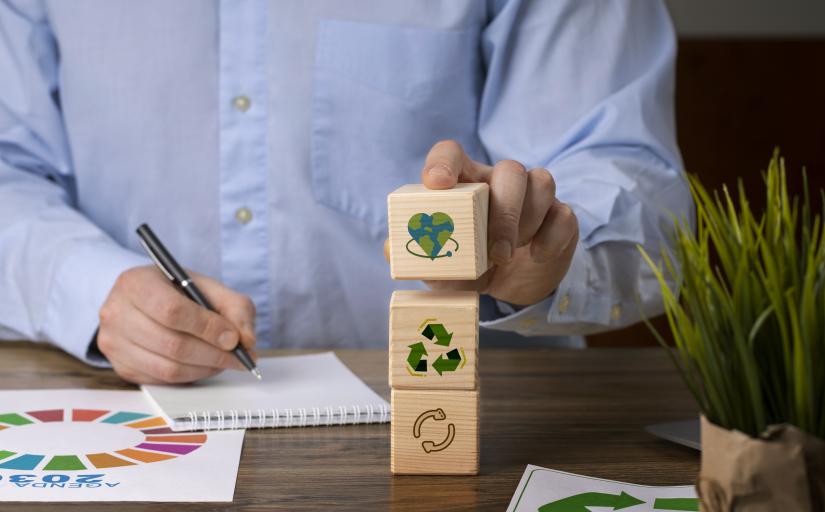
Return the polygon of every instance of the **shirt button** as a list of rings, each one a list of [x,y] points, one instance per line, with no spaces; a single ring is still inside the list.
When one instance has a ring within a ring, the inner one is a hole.
[[[559,312],[563,314],[567,312],[570,303],[570,299],[568,294],[565,294],[562,298],[561,300],[558,308]]]
[[[252,213],[249,209],[245,207],[240,207],[242,208],[237,209],[235,213],[235,217],[237,221],[241,224],[245,224],[249,223],[252,219]]]
[[[232,104],[235,109],[241,112],[245,112],[249,109],[251,105],[251,101],[246,95],[241,95],[236,97],[232,100]]]
[[[611,318],[613,321],[617,321],[621,318],[622,312],[622,307],[618,305],[614,305],[611,310]]]

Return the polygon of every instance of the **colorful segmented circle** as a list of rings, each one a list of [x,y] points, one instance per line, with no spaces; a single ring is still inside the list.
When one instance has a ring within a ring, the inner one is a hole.
[[[15,470],[54,470],[65,471],[112,468],[170,460],[197,450],[206,442],[207,435],[203,433],[178,433],[171,430],[163,418],[144,413],[135,412],[86,409],[53,409],[13,413],[0,413],[0,431],[10,428],[24,428],[28,425],[56,422],[97,422],[116,425],[139,430],[144,436],[142,441],[134,446],[109,452],[53,455],[49,456],[30,453],[18,453],[0,448],[0,469]]]

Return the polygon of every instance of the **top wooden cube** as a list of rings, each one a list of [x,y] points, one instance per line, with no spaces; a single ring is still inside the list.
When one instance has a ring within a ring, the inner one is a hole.
[[[485,183],[461,183],[449,190],[431,190],[420,184],[405,185],[388,195],[388,209],[391,277],[395,279],[450,280],[473,280],[479,278],[489,267],[487,255],[487,222],[489,203],[489,186]]]

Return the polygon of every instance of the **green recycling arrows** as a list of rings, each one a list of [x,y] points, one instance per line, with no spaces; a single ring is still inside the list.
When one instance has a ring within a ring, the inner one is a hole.
[[[427,324],[421,334],[431,340],[435,337],[437,340],[435,344],[447,347],[451,341],[453,333],[447,333],[447,331],[442,324],[438,323],[439,324]]]
[[[427,372],[427,361],[423,357],[428,354],[422,342],[409,345],[410,352],[407,358],[408,365],[415,371],[420,372]]]
[[[443,358],[443,355],[439,355],[435,362],[431,366],[435,369],[440,376],[444,372],[455,371],[462,359],[457,349],[453,349],[446,354],[447,358]]]
[[[462,349],[453,348],[444,354],[440,354],[431,365],[440,377],[446,372],[453,372],[462,367],[466,360]],[[448,331],[442,323],[434,323],[435,319],[426,319],[420,328],[420,334],[438,346],[449,347],[454,333]],[[410,351],[407,357],[408,371],[411,375],[422,376],[428,372],[428,365],[425,357],[428,353],[423,342],[417,342],[408,346]]]
[[[583,493],[571,496],[548,503],[538,508],[538,512],[590,512],[589,507],[611,507],[614,511],[646,503],[622,491],[619,495],[614,494],[595,492]],[[685,511],[699,511],[699,500],[695,498],[656,498],[653,506],[654,510]]]

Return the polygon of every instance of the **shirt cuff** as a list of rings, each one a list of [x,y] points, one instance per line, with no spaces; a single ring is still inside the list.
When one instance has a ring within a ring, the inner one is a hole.
[[[482,327],[495,330],[515,332],[522,335],[537,334],[530,329],[537,325],[541,326],[547,324],[547,312],[555,297],[555,292],[547,298],[537,303],[517,310],[511,305],[507,303],[499,301],[495,301],[495,305],[501,317],[488,320],[481,320],[478,324]]]
[[[515,332],[524,336],[554,335],[559,336],[578,336],[594,331],[594,326],[608,326],[618,322],[622,310],[620,306],[609,297],[594,293],[591,272],[593,255],[591,250],[586,249],[580,240],[574,254],[569,270],[555,291],[546,299],[517,311],[513,308],[512,314],[506,314],[499,319],[492,315],[482,316],[487,321],[480,321],[479,326],[491,329]],[[494,306],[501,313],[506,313],[507,303]]]
[[[119,275],[127,269],[152,263],[146,257],[121,247],[109,240],[80,241],[63,255],[55,272],[49,294],[44,332],[48,340],[56,344],[73,356],[91,365],[99,367],[109,367],[108,362],[98,353],[89,352],[99,325],[98,312]]]
[[[480,321],[479,326],[491,329],[511,331],[524,336],[553,335],[580,335],[575,325],[584,311],[579,308],[571,308],[572,297],[581,298],[586,297],[588,292],[588,252],[579,240],[567,273],[552,294],[540,302],[517,310],[507,303],[495,301],[495,309],[501,313],[507,313],[509,308],[513,311],[501,317],[486,320],[490,315],[481,317],[487,321]]]

